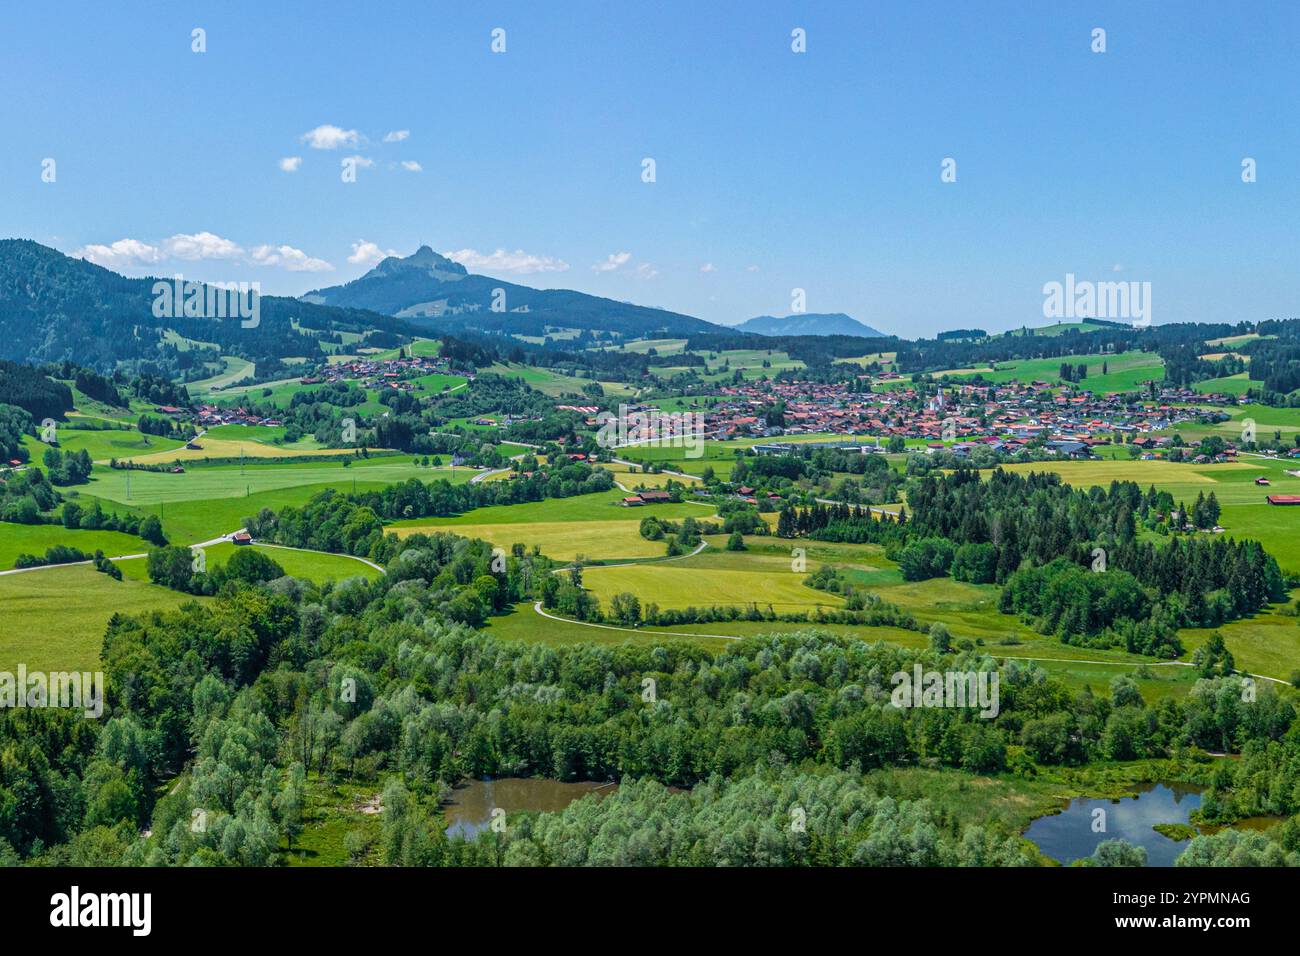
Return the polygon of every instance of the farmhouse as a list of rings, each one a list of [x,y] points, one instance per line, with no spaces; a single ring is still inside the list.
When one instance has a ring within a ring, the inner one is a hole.
[[[231,536],[231,541],[237,545],[242,545],[251,544],[252,540],[252,536],[247,531],[240,531]]]
[[[623,498],[622,503],[623,507],[635,507],[649,504],[666,503],[672,501],[669,492],[661,490],[644,490],[635,495]]]
[[[1300,495],[1292,495],[1277,494],[1265,496],[1267,501],[1270,505],[1300,505]]]

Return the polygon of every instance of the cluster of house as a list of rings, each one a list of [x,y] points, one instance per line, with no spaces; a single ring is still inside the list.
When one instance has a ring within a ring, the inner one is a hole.
[[[372,389],[387,388],[402,390],[413,390],[415,386],[412,380],[421,376],[438,373],[450,375],[453,371],[446,359],[429,356],[413,356],[406,358],[382,360],[362,358],[327,365],[319,371],[300,379],[300,384],[326,384],[340,382],[356,382],[360,387]]]
[[[196,414],[197,423],[205,429],[227,424],[278,426],[284,424],[281,419],[274,417],[262,417],[251,413],[242,407],[224,408],[209,404],[199,404]]]
[[[993,386],[962,385],[927,396],[909,385],[871,394],[852,390],[846,384],[813,382],[741,383],[719,388],[724,399],[704,410],[708,436],[722,439],[822,433],[925,440],[932,449],[950,447],[959,454],[982,445],[1008,451],[1042,440],[1061,455],[1087,458],[1093,445],[1130,441],[1152,456],[1170,440],[1147,434],[1205,416],[1194,409],[1178,406],[1173,394],[1142,402],[1125,401],[1120,395],[1099,395],[1087,390],[1064,388],[1045,382],[1015,383]],[[779,400],[783,405],[783,425],[769,424],[764,412]]]

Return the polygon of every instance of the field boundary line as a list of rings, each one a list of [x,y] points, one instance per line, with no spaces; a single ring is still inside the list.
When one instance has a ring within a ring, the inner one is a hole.
[[[533,611],[546,618],[561,622],[596,628],[634,633],[654,635],[661,635],[714,638],[728,640],[741,640],[744,638],[734,635],[721,635],[690,632],[660,631],[646,631],[634,628],[590,622],[578,621],[553,615],[543,610],[541,606],[541,601],[536,601],[533,606]]]

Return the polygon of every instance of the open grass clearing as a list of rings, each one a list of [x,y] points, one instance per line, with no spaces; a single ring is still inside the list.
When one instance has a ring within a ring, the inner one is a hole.
[[[119,582],[85,564],[0,576],[0,670],[13,671],[20,662],[30,670],[97,670],[106,625],[114,613],[135,614],[170,610],[198,598],[126,577]]]

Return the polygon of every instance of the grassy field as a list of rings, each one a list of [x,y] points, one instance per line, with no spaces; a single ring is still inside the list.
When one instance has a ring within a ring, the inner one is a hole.
[[[1265,501],[1267,494],[1300,494],[1300,478],[1287,474],[1287,469],[1300,469],[1300,463],[1243,454],[1238,462],[1201,466],[1160,461],[1063,461],[1003,466],[1012,471],[1056,472],[1068,483],[1077,487],[1106,486],[1113,480],[1132,480],[1144,489],[1151,484],[1174,495],[1176,501],[1191,506],[1199,494],[1213,491],[1221,506],[1220,523],[1229,535],[1258,539],[1285,570],[1300,572],[1300,516],[1299,509],[1271,506]],[[1253,484],[1260,476],[1272,483],[1266,487]]]
[[[1226,407],[1206,406],[1197,406],[1203,409],[1227,414],[1230,420],[1209,424],[1194,422],[1184,423],[1164,431],[1166,435],[1180,434],[1190,443],[1208,435],[1218,435],[1228,440],[1239,441],[1242,437],[1244,423],[1248,420],[1255,421],[1259,438],[1272,438],[1277,431],[1288,444],[1294,444],[1295,437],[1300,431],[1300,408],[1276,407],[1251,403]]]
[[[838,596],[810,588],[803,584],[804,575],[791,572],[789,554],[764,555],[720,551],[712,547],[697,555],[670,562],[603,568],[589,568],[584,573],[584,586],[600,599],[606,608],[614,594],[628,592],[638,595],[644,603],[652,601],[664,609],[720,605],[746,605],[754,603],[783,612],[839,607],[843,602]]]
[[[665,487],[671,480],[687,487],[699,486],[700,482],[694,477],[684,477],[677,475],[648,473],[638,468],[634,473],[629,465],[613,462],[601,465],[615,476],[615,481],[631,489],[643,487],[652,489]]]
[[[297,377],[245,385],[231,385],[204,397],[214,401],[228,404],[247,396],[253,398],[259,402],[272,404],[283,409],[288,406],[295,394],[319,390],[323,384],[303,384]]]
[[[1266,336],[1262,336],[1257,333],[1247,333],[1241,335],[1225,337],[1211,340],[1206,340],[1206,345],[1232,348],[1263,338],[1276,338],[1272,335]]]
[[[20,661],[33,670],[93,669],[97,665],[104,629],[113,613],[133,614],[172,609],[189,600],[208,601],[151,584],[148,580],[146,559],[136,558],[117,562],[124,575],[120,583],[86,565],[47,568],[0,576],[0,670],[12,670]],[[374,580],[382,572],[345,555],[324,554],[252,545],[274,559],[290,575],[321,583],[359,576]],[[210,570],[226,562],[236,545],[224,543],[204,548]],[[105,548],[106,553],[138,553],[150,547],[139,540],[132,548]],[[113,535],[97,532],[66,532],[65,542],[86,545],[76,536]]]
[[[647,354],[653,349],[658,355],[670,355],[684,352],[688,339],[644,339],[629,341],[622,344],[619,348],[626,351],[642,354]]]
[[[543,554],[556,560],[571,561],[581,554],[585,559],[604,561],[658,557],[665,555],[665,541],[650,541],[639,535],[639,520],[563,521],[504,524],[496,523],[450,525],[433,523],[394,528],[400,537],[419,532],[430,533],[440,530],[451,531],[461,536],[480,539],[509,550],[514,543],[523,543],[528,549],[537,544]]]
[[[339,581],[352,577],[362,577],[372,580],[381,576],[381,572],[362,561],[347,555],[304,551],[258,544],[238,546],[228,542],[204,547],[208,569],[214,569],[226,563],[236,549],[260,551],[282,567],[287,575],[322,583],[330,580]],[[143,559],[120,562],[124,573],[140,580],[147,580],[147,564]]]
[[[0,576],[0,670],[12,671],[20,661],[32,670],[96,669],[105,628],[113,613],[133,614],[172,609],[190,600],[205,600],[128,578],[118,582],[84,564]]]
[[[539,546],[543,554],[557,560],[570,561],[579,555],[590,561],[640,560],[665,556],[666,542],[645,540],[639,533],[640,520],[651,514],[674,521],[690,516],[702,519],[713,516],[713,507],[690,503],[653,505],[630,509],[620,506],[624,492],[616,491],[519,504],[480,508],[455,517],[400,520],[389,526],[400,536],[444,530],[472,538],[478,538],[507,549],[516,543]]]
[[[803,541],[794,543],[767,537],[746,537],[747,552],[722,552],[724,536],[709,537],[711,548],[699,554],[666,562],[586,569],[583,584],[608,607],[613,594],[626,591],[664,608],[755,603],[784,613],[840,605],[839,597],[804,586],[805,573],[791,570],[791,545],[805,548],[807,572],[827,562],[845,568],[851,581],[912,613],[924,625],[942,620],[958,642],[968,640],[999,659],[1033,661],[1077,691],[1087,686],[1102,693],[1117,675],[1133,676],[1147,699],[1186,693],[1197,679],[1194,669],[1175,663],[1160,663],[1118,650],[1073,647],[1035,632],[1017,618],[997,611],[997,587],[972,585],[944,578],[908,583],[877,546]],[[492,631],[505,637],[560,643],[587,641],[618,643],[622,640],[688,640],[716,647],[730,638],[789,631],[814,625],[794,623],[721,622],[635,630],[546,619],[522,604],[513,615],[491,621]],[[1276,611],[1220,628],[1242,669],[1284,679],[1300,660],[1300,626],[1297,618]],[[889,627],[815,625],[821,629],[918,648],[929,645],[925,632]],[[1184,630],[1185,661],[1206,638],[1208,631]]]
[[[353,480],[388,484],[414,478],[427,482],[442,478],[458,484],[469,480],[477,471],[467,467],[425,467],[416,465],[412,456],[400,455],[354,460],[346,468],[341,461],[309,461],[243,466],[232,464],[191,466],[182,474],[173,475],[167,472],[133,471],[96,468],[86,492],[101,498],[134,505],[252,496],[262,492],[304,485],[327,483],[349,489]],[[125,489],[128,476],[131,484],[129,500]]]
[[[212,393],[220,391],[255,374],[255,367],[253,363],[243,359],[231,356],[222,356],[223,370],[207,378],[188,383],[187,388],[192,397],[199,399],[211,397]]]
[[[183,447],[183,442],[174,439],[153,435],[147,435],[134,428],[103,430],[79,429],[73,425],[74,420],[68,424],[59,426],[57,431],[58,449],[65,453],[86,451],[95,462],[106,462],[113,458],[125,459],[143,455],[163,453]],[[33,462],[40,462],[45,451],[52,447],[28,435],[26,443]]]
[[[606,645],[639,644],[651,647],[678,640],[686,640],[715,652],[723,650],[733,642],[729,640],[703,637],[685,638],[664,634],[661,629],[648,628],[636,630],[608,627],[593,627],[574,622],[550,619],[536,614],[531,603],[522,603],[515,606],[511,614],[490,618],[484,627],[489,634],[504,640],[516,640],[558,645],[585,643]],[[729,634],[735,626],[729,626],[727,630]]]
[[[137,536],[115,531],[85,530],[69,530],[60,525],[26,525],[6,522],[0,524],[0,570],[11,569],[17,556],[24,553],[42,555],[49,547],[60,544],[75,547],[90,554],[99,549],[109,556],[143,553],[151,546]]]
[[[707,518],[714,513],[711,507],[688,503],[654,505],[633,509],[623,508],[619,503],[625,495],[616,489],[611,491],[520,504],[494,506],[476,509],[458,516],[436,519],[411,519],[396,521],[390,526],[396,531],[405,528],[512,525],[533,523],[635,521],[652,514],[672,520],[679,520],[685,517]]]
[[[589,384],[591,380],[562,375],[548,370],[522,364],[498,363],[482,370],[483,373],[499,375],[510,378],[521,378],[527,385],[552,398],[567,396],[581,396],[581,391],[584,385]]]
[[[392,360],[398,358],[403,350],[412,357],[437,357],[441,352],[441,341],[436,339],[427,339],[417,338],[411,344],[398,348],[389,349],[378,353],[373,357],[377,360]]]
[[[959,379],[970,378],[978,371],[987,382],[1006,383],[1014,380],[1024,383],[1035,381],[1058,383],[1061,364],[1068,363],[1072,366],[1085,363],[1088,375],[1079,385],[1098,393],[1134,390],[1143,382],[1152,379],[1159,381],[1163,379],[1163,361],[1157,354],[1137,351],[1103,355],[1073,355],[1042,359],[1019,360],[1001,363],[994,370],[960,369],[934,373],[936,377],[945,376]]]
[[[126,471],[96,468],[91,483],[82,487],[81,495],[100,499],[106,510],[158,515],[172,543],[196,543],[240,528],[244,519],[264,506],[276,510],[289,505],[301,506],[319,492],[331,487],[343,492],[379,490],[395,482],[413,478],[427,482],[442,478],[461,484],[477,473],[474,469],[416,466],[411,455],[357,460],[345,469],[340,462],[303,461],[270,465],[245,465],[242,476],[238,465],[192,466],[182,475],[142,471],[130,472],[132,494],[126,496]]]
[[[208,429],[199,441],[201,445],[210,440],[245,442],[257,442],[261,444],[300,449],[317,449],[325,447],[310,436],[306,436],[297,442],[287,445],[283,444],[288,429],[284,426],[227,424]]]
[[[1288,679],[1291,674],[1300,668],[1300,617],[1279,613],[1282,606],[1277,606],[1270,611],[1250,618],[1231,622],[1217,629],[1223,635],[1226,645],[1233,654],[1238,668],[1246,671],[1280,679]],[[1189,655],[1206,640],[1215,629],[1184,629],[1179,633]],[[1293,600],[1300,597],[1300,589],[1290,594]]]
[[[886,368],[894,363],[897,357],[897,351],[890,351],[867,354],[862,356],[837,358],[834,362],[844,364],[856,364],[860,366],[864,366],[876,363]]]
[[[1260,390],[1263,386],[1263,381],[1249,378],[1247,372],[1239,374],[1201,381],[1192,385],[1193,390],[1202,394],[1220,394],[1240,396],[1250,389]]]
[[[235,438],[228,439],[211,437],[205,434],[197,440],[198,448],[177,447],[171,450],[128,456],[118,456],[122,460],[128,460],[138,464],[168,464],[178,461],[188,463],[216,459],[241,458],[313,457],[353,453],[351,448],[312,448],[297,446],[276,446],[251,439]]]

